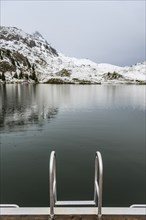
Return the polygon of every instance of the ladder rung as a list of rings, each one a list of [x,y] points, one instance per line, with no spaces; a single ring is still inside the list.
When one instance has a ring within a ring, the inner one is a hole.
[[[56,201],[55,205],[58,206],[77,206],[75,205],[80,206],[87,206],[85,205],[90,206],[95,206],[96,205],[94,201]]]

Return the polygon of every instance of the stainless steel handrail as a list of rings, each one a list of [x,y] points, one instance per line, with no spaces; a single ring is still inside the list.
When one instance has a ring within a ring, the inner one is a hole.
[[[146,204],[134,204],[129,207],[131,208],[146,208]]]
[[[55,151],[52,151],[50,157],[50,217],[53,218],[54,216],[54,208],[56,200],[57,202],[57,197],[56,182],[56,155]]]
[[[52,151],[50,157],[50,176],[49,174],[50,180],[50,218],[53,219],[54,217],[54,207],[57,206],[77,206],[79,205],[84,206],[88,205],[93,206],[97,205],[97,197],[98,199],[98,217],[99,219],[102,215],[102,194],[103,176],[103,168],[102,157],[99,151],[96,152],[95,161],[95,170],[94,189],[94,200],[92,201],[57,201],[57,197],[56,178],[56,155],[55,151]]]
[[[97,203],[97,196],[98,198],[98,216],[99,218],[102,214],[102,193],[103,189],[102,191],[103,183],[103,165],[101,153],[98,151],[96,152],[95,163],[95,173],[94,188],[94,201],[96,205]]]
[[[19,208],[19,206],[15,204],[0,204],[0,208]]]

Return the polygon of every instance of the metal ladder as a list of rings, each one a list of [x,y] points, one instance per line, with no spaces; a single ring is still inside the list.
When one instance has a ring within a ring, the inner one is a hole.
[[[57,206],[97,206],[97,197],[98,199],[98,214],[97,212],[98,218],[101,218],[102,214],[102,194],[103,176],[103,166],[102,159],[101,155],[99,151],[96,152],[95,159],[95,170],[94,189],[94,200],[88,201],[58,201],[57,198],[56,176],[56,155],[55,151],[52,151],[50,157],[50,171],[49,175],[50,179],[50,218],[53,219],[54,217],[54,207]]]

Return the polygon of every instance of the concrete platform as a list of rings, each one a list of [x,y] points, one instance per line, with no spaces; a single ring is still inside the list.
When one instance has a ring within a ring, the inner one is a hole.
[[[49,207],[47,208],[1,208],[0,211],[0,220],[49,220],[49,214],[50,210]],[[146,220],[146,209],[144,208],[123,208],[125,207],[119,208],[104,208],[106,207],[102,208],[102,212],[103,214],[101,220]],[[97,212],[98,208],[69,208],[65,207],[67,208],[55,208],[55,220],[98,220]]]

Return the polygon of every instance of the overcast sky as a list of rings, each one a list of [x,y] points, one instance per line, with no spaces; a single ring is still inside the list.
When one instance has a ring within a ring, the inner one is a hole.
[[[1,25],[6,26],[14,26],[23,30],[28,33],[32,33],[37,30],[41,33],[44,37],[54,48],[68,56],[72,56],[80,58],[88,58],[98,63],[109,63],[122,66],[134,64],[145,60],[145,0],[140,0],[134,1],[130,0],[100,1],[99,0],[93,1],[42,1],[44,0],[36,1],[27,0],[23,1],[7,0],[1,0]]]

